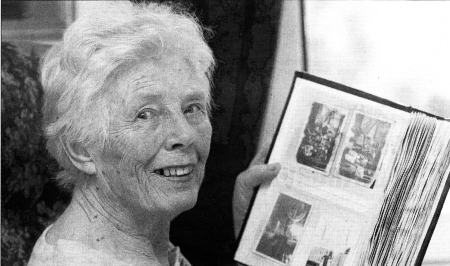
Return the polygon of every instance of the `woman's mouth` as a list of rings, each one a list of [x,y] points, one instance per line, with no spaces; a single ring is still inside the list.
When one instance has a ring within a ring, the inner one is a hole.
[[[159,174],[157,175],[162,175],[166,177],[179,177],[188,175],[193,171],[194,167],[193,165],[189,165],[185,166],[180,166],[168,167],[155,170],[154,173]]]

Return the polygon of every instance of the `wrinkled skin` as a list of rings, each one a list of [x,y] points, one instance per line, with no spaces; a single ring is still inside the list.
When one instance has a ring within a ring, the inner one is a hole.
[[[105,178],[108,193],[112,193],[112,198],[118,198],[121,204],[133,210],[133,214],[139,217],[148,213],[158,213],[171,219],[195,205],[199,188],[203,179],[205,166],[209,151],[212,130],[207,111],[209,83],[205,76],[196,76],[187,62],[176,57],[170,57],[165,60],[142,64],[131,69],[117,82],[107,97],[107,101],[110,105],[110,132],[106,147],[102,152],[98,163]],[[181,177],[174,174],[164,175],[164,169],[167,172],[179,170]]]

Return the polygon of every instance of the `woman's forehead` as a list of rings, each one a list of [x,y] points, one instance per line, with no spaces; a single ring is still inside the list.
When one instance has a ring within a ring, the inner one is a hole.
[[[160,95],[169,93],[184,94],[203,94],[205,98],[209,93],[209,81],[204,73],[198,73],[193,65],[187,60],[175,57],[171,57],[153,61],[146,61],[130,68],[116,79],[115,93],[123,95],[126,99],[133,95]]]

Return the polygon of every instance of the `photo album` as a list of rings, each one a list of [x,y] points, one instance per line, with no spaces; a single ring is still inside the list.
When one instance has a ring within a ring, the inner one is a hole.
[[[241,237],[235,260],[248,265],[343,266],[380,265],[420,265],[436,224],[450,185],[450,121],[337,83],[302,72],[297,72],[281,119],[270,150],[268,163],[281,163],[281,169],[277,177],[269,184],[262,185],[258,191]]]

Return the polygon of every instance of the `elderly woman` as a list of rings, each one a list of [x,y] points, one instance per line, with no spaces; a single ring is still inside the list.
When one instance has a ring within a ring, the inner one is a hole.
[[[203,29],[193,16],[177,8],[160,4],[137,5],[129,2],[106,4],[104,10],[79,19],[69,27],[62,41],[47,53],[42,66],[42,81],[45,91],[44,121],[49,150],[65,170],[58,177],[60,184],[73,189],[72,201],[58,220],[44,231],[34,248],[29,265],[190,265],[169,241],[170,222],[178,215],[194,206],[203,177],[211,139],[211,126],[209,118],[210,97],[210,81],[214,65],[213,55],[204,38]],[[244,172],[237,179],[233,204],[234,208],[235,232],[239,232],[254,187],[273,178],[279,170],[279,165],[254,165]]]

